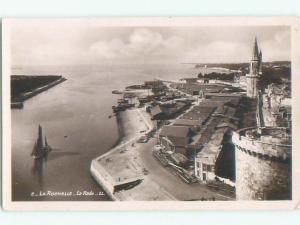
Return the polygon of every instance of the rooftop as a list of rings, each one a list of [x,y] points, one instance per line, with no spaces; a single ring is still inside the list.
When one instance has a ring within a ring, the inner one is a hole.
[[[248,138],[260,141],[265,143],[282,144],[287,145],[291,145],[292,140],[291,136],[291,132],[290,129],[283,127],[282,128],[278,127],[263,127],[265,128],[253,129],[243,129],[240,133],[240,134],[245,136]]]
[[[181,119],[194,120],[198,120],[202,122],[203,121],[210,115],[211,115],[216,108],[215,106],[202,106],[198,105],[200,106],[195,106],[193,109],[186,113],[182,115]]]
[[[161,136],[174,137],[189,137],[190,133],[190,128],[186,126],[179,126],[169,125],[167,126],[163,126],[161,131],[160,134]]]
[[[193,119],[180,119],[182,118],[178,119],[174,122],[174,125],[179,126],[201,126],[202,124],[201,120]]]
[[[213,133],[210,139],[204,146],[201,152],[198,153],[196,157],[197,158],[196,160],[206,164],[213,165],[215,164],[215,162],[217,159],[221,150],[224,134],[227,132],[228,128],[224,127],[223,128],[217,129],[216,132]]]
[[[172,142],[174,146],[181,147],[186,147],[190,142],[190,138],[188,137],[170,137],[172,136],[168,137],[168,139]]]
[[[154,116],[158,114],[162,113],[168,116],[174,115],[175,114],[181,110],[186,106],[190,103],[189,102],[185,102],[179,101],[175,103],[170,103],[157,105],[152,108],[151,109],[151,115]]]

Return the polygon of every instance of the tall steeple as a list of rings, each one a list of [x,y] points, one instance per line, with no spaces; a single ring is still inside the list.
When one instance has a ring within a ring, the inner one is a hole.
[[[262,52],[260,48],[259,53],[259,59],[262,60]]]
[[[257,40],[257,39],[256,35],[255,38],[253,47],[252,56],[252,60],[259,60],[259,52]]]
[[[249,68],[249,74],[246,75],[247,85],[247,96],[251,98],[255,98],[258,96],[259,88],[259,79],[262,72],[262,53],[258,46],[257,38],[255,36],[252,53],[252,57]]]
[[[263,51],[259,50],[259,74],[262,74],[262,52]]]

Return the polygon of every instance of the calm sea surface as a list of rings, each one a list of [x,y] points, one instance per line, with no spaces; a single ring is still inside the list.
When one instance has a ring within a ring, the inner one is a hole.
[[[118,141],[118,131],[115,117],[108,118],[112,113],[111,106],[115,104],[120,96],[111,94],[113,89],[122,89],[126,86],[139,83],[156,78],[173,79],[196,76],[200,69],[194,69],[192,65],[174,64],[176,65],[121,65],[89,66],[46,66],[17,68],[13,70],[13,74],[38,75],[57,74],[62,75],[68,80],[26,101],[23,110],[12,110],[12,186],[13,200],[26,200],[30,201],[43,200],[84,200],[88,201],[95,200],[109,200],[105,195],[58,196],[40,196],[39,192],[71,192],[76,193],[86,191],[101,192],[102,190],[92,178],[89,172],[90,163],[92,159],[108,151]],[[53,149],[46,160],[34,160],[30,155],[37,137],[38,127],[40,123],[49,143]],[[32,198],[31,194],[38,195]]]

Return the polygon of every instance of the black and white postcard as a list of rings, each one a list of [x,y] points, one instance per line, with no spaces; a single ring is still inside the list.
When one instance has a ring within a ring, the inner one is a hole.
[[[227,17],[198,18],[136,18],[4,19],[2,28],[3,64],[2,87],[3,105],[3,190],[4,208],[12,210],[74,209],[87,210],[129,210],[148,209],[165,210],[202,209],[278,209],[296,208],[299,201],[299,158],[297,134],[297,116],[300,111],[297,105],[299,78],[299,56],[300,32],[297,18],[289,17]]]

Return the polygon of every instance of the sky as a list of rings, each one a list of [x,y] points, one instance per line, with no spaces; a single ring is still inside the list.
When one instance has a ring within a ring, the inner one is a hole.
[[[115,27],[110,27],[86,20],[81,22],[69,20],[65,21],[49,20],[45,21],[39,20],[32,20],[26,21],[18,20],[11,25],[9,34],[11,50],[11,59],[12,65],[58,65],[71,64],[142,63],[190,63],[249,62],[251,55],[254,38],[257,36],[259,46],[263,54],[263,61],[290,60],[290,54],[291,48],[289,27],[281,26],[221,26],[157,27]]]

